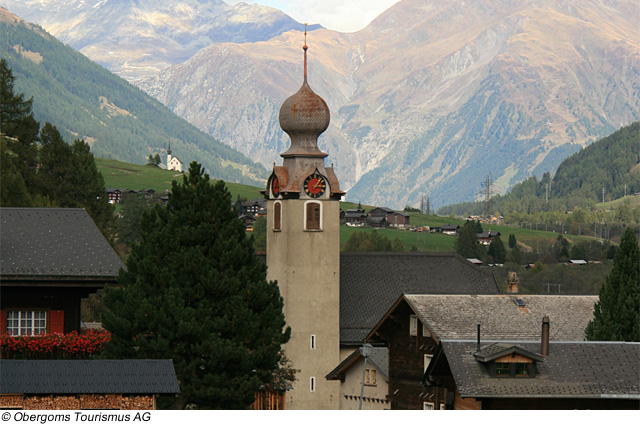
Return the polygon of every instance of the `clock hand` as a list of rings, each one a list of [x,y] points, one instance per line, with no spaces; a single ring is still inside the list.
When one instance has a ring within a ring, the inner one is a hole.
[[[314,189],[319,187],[323,182],[323,180],[322,179],[318,179],[316,183],[313,187]]]

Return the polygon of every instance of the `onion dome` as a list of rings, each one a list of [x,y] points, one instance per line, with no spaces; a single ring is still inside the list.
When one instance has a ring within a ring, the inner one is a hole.
[[[291,137],[291,145],[288,151],[281,156],[308,155],[316,156],[320,154],[327,156],[317,148],[317,137],[327,129],[330,121],[330,113],[326,102],[311,89],[307,81],[307,48],[306,41],[303,47],[304,53],[304,81],[298,92],[288,98],[281,107],[279,115],[280,127]]]

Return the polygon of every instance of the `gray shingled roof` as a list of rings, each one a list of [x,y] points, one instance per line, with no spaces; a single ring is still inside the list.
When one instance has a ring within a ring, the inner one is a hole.
[[[472,339],[477,337],[477,324],[481,323],[481,339],[501,339],[540,340],[542,319],[545,315],[550,317],[550,340],[561,341],[584,341],[584,331],[588,323],[593,317],[593,308],[599,297],[587,295],[581,296],[559,295],[527,295],[523,294],[511,295],[405,295],[406,300],[417,315],[437,339]],[[522,300],[524,307],[519,307],[515,302],[516,298]]]
[[[0,274],[3,279],[14,277],[25,278],[35,277],[40,278],[54,277],[58,278],[87,277],[94,278],[101,277],[114,278],[124,265],[84,209],[50,208],[0,208]]]
[[[475,359],[476,341],[450,341],[444,340],[442,346],[461,397],[530,397],[611,398],[616,397],[640,399],[640,343],[606,342],[550,342],[549,353],[544,362],[536,362],[537,373],[534,378],[491,378],[483,364]],[[540,343],[516,341],[499,341],[503,344],[512,343],[532,352],[540,352]]]
[[[403,293],[424,294],[498,294],[498,288],[492,276],[469,263],[466,259],[451,253],[379,253],[341,253],[340,262],[340,339],[342,345],[361,344],[369,332]]]
[[[180,392],[172,360],[0,360],[0,393],[5,394],[165,394],[175,394]]]

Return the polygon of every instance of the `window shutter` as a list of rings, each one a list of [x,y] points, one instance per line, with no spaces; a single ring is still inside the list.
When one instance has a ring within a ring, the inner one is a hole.
[[[317,203],[308,203],[307,206],[307,224],[306,228],[315,230],[320,228],[320,205]]]
[[[6,315],[6,311],[4,310],[0,310],[0,335],[8,334],[7,333],[7,328]]]
[[[49,310],[49,333],[64,333],[64,310]]]
[[[281,204],[278,202],[274,204],[274,230],[281,230]]]

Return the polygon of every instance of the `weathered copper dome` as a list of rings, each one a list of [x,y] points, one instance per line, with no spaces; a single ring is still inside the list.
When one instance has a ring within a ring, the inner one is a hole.
[[[326,103],[321,97],[314,93],[308,84],[306,71],[307,67],[306,56],[307,47],[305,43],[304,48],[304,80],[302,85],[298,92],[291,96],[282,104],[279,115],[280,127],[291,137],[291,145],[288,151],[281,155],[298,155],[309,154],[316,155],[320,153],[317,146],[317,137],[327,129],[330,121],[330,114],[329,109]]]

